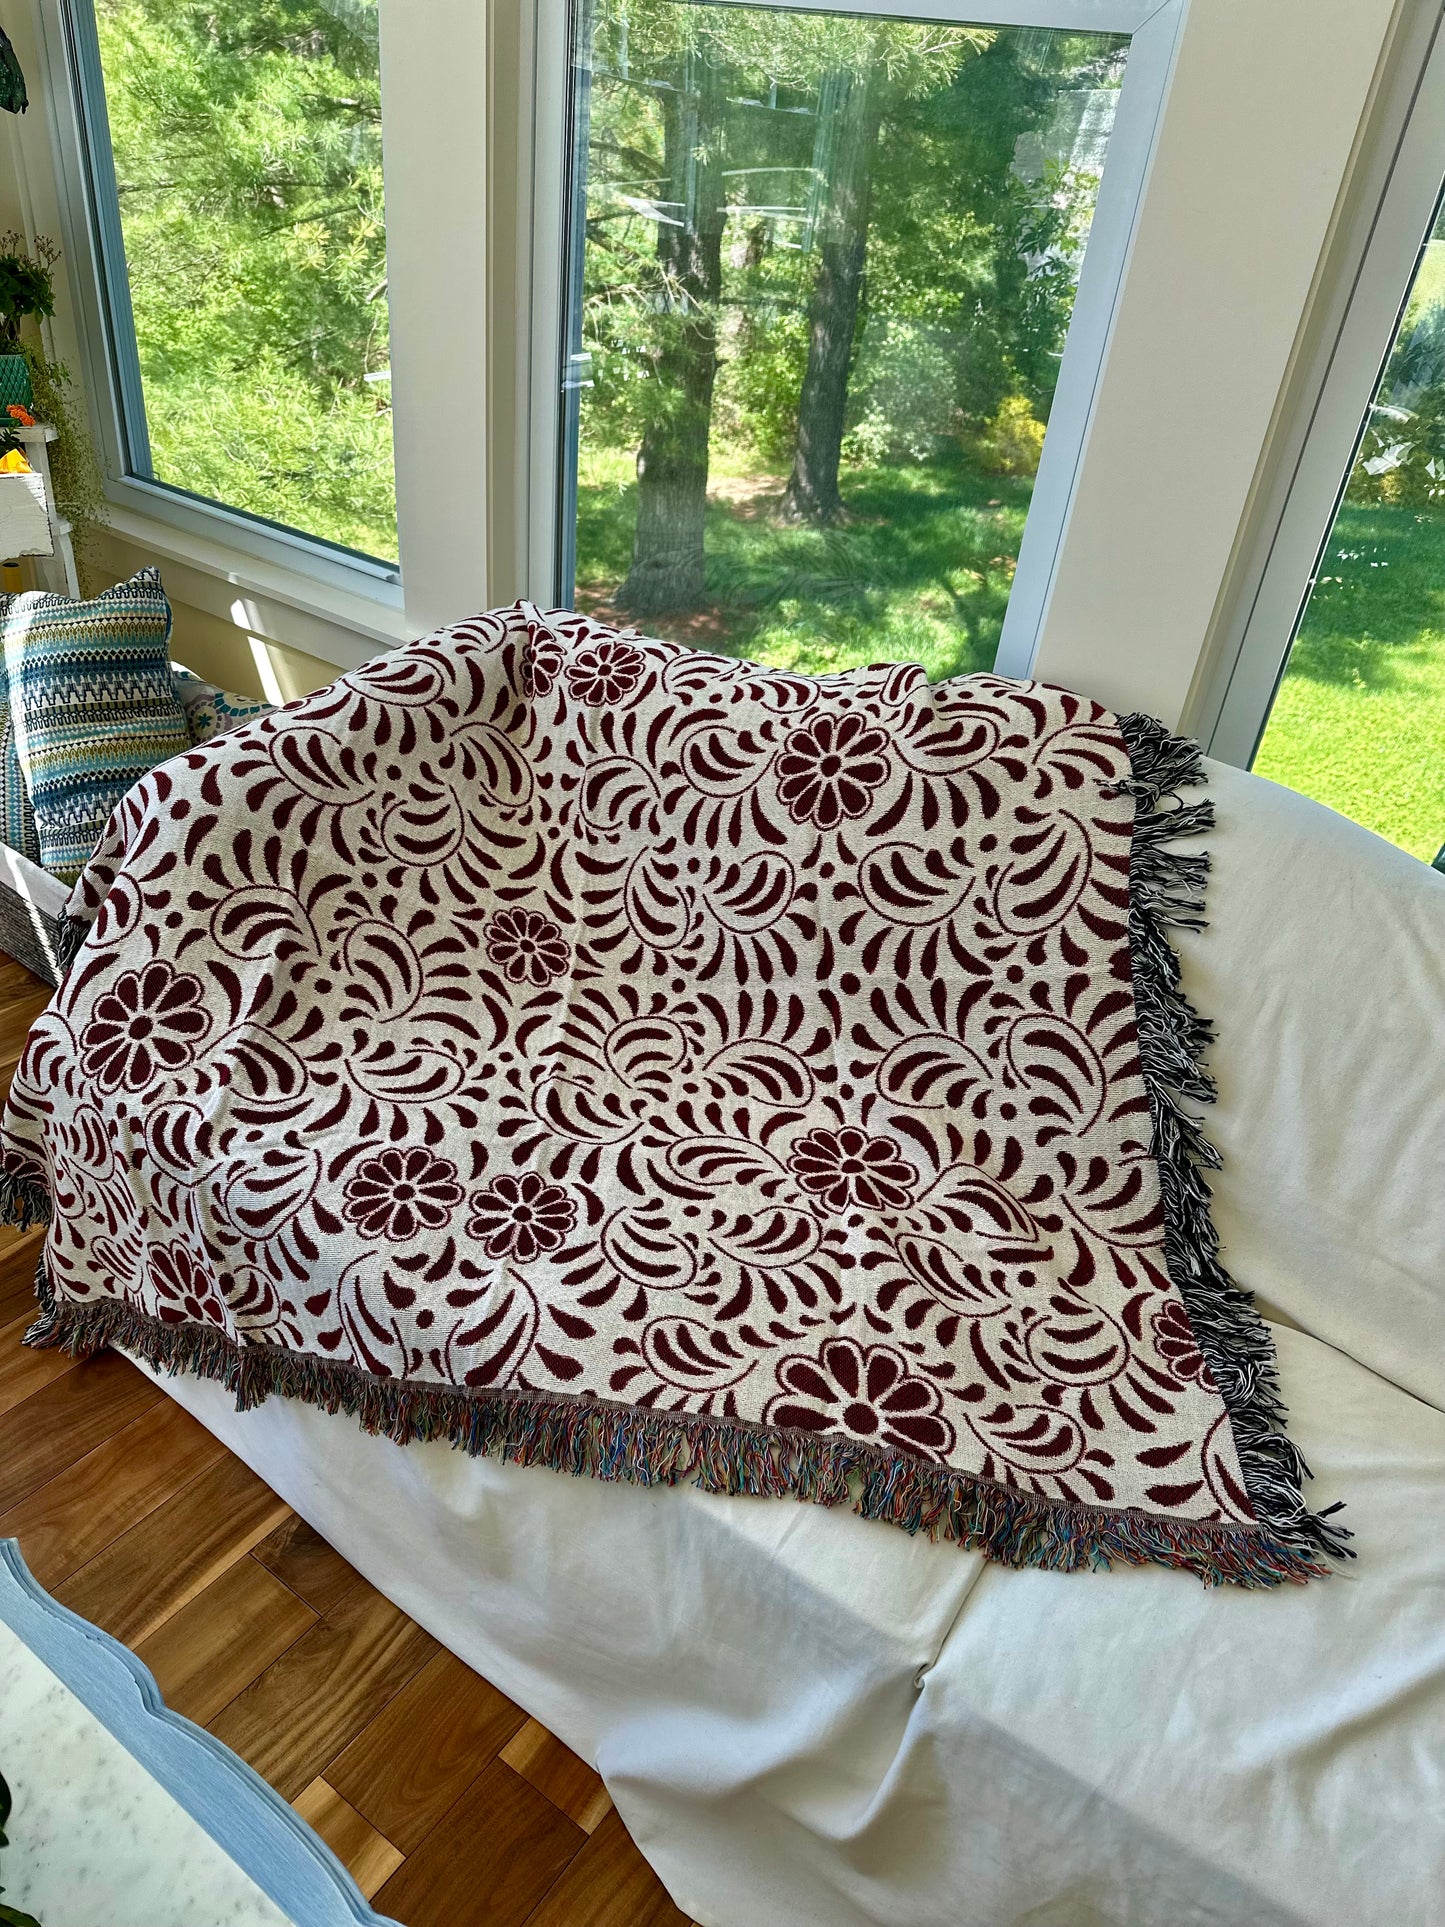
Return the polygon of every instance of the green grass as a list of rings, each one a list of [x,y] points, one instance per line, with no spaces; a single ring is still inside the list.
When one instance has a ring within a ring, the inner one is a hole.
[[[847,521],[831,531],[787,527],[775,519],[783,482],[723,450],[713,462],[707,530],[708,601],[698,610],[646,621],[648,631],[783,668],[819,673],[882,661],[918,661],[933,679],[992,667],[1028,505],[1029,483],[978,474],[963,454],[849,472],[844,483]],[[1255,766],[1258,772],[1319,800],[1428,861],[1445,842],[1445,514],[1347,504],[1340,513]],[[630,560],[635,509],[634,459],[626,450],[585,452],[579,493],[577,605],[611,619],[629,619],[611,602]]]
[[[847,520],[821,531],[781,525],[775,513],[785,478],[760,472],[722,451],[713,462],[707,527],[708,597],[705,607],[669,618],[648,618],[648,630],[717,651],[813,674],[884,661],[920,662],[933,679],[992,667],[1028,504],[1030,483],[980,475],[962,455],[847,472],[843,484]],[[594,450],[584,453],[579,489],[577,603],[584,610],[627,619],[611,600],[629,565],[635,514],[634,467],[630,452]]]
[[[1340,513],[1254,768],[1258,773],[1312,796],[1428,861],[1445,843],[1445,517],[1412,509],[1346,505]]]

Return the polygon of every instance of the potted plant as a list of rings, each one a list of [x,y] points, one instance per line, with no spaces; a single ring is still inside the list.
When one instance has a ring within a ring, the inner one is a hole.
[[[0,1923],[4,1923],[6,1927],[40,1927],[40,1923],[31,1915],[0,1902]],[[0,1847],[7,1845],[5,1826],[11,1810],[12,1800],[9,1786],[0,1775]]]
[[[53,268],[60,251],[48,237],[38,236],[32,247],[21,234],[13,231],[0,236],[0,409],[12,403],[27,407],[34,401],[28,361],[21,352],[21,324],[27,317],[50,317],[54,312]]]

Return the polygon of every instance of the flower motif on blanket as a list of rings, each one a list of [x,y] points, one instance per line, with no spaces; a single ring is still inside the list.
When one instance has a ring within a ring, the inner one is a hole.
[[[1166,1261],[1166,1217],[1140,1049],[1130,944],[1131,758],[1114,717],[1063,690],[976,675],[931,688],[919,669],[889,666],[810,680],[521,608],[433,634],[154,770],[125,798],[72,900],[90,936],[26,1049],[5,1123],[6,1170],[47,1184],[55,1211],[45,1259],[53,1322],[268,1387],[353,1405],[404,1435],[425,1428],[557,1464],[845,1499],[864,1478],[863,1509],[1026,1560],[1051,1532],[1049,1561],[1166,1555],[1220,1577],[1213,1549],[1260,1532],[1223,1398]],[[1139,1521],[1165,1521],[1157,1540],[1129,1540]]]

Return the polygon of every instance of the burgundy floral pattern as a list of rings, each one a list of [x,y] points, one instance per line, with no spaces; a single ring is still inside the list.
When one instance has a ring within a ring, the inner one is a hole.
[[[570,690],[576,700],[589,707],[618,703],[636,687],[644,671],[644,659],[637,648],[628,643],[609,639],[579,650],[567,671]]]
[[[204,992],[200,979],[160,961],[117,975],[110,989],[96,999],[91,1018],[81,1033],[82,1069],[105,1092],[145,1090],[158,1076],[181,1072],[191,1063],[196,1049],[211,1028],[211,1018],[202,1006]]]
[[[824,1343],[816,1360],[806,1356],[788,1358],[776,1369],[780,1391],[766,1408],[766,1421],[779,1427],[815,1431],[838,1430],[862,1442],[941,1460],[954,1444],[954,1429],[942,1413],[943,1399],[939,1386],[914,1373],[898,1353],[882,1345],[865,1346],[849,1338],[837,1338]]]
[[[810,822],[824,830],[835,829],[845,819],[861,818],[870,808],[874,792],[887,781],[890,771],[885,730],[869,726],[854,713],[837,717],[824,716],[789,735],[777,763],[778,796],[795,822]]]
[[[543,986],[566,970],[571,950],[555,922],[534,912],[524,910],[498,911],[487,927],[487,954],[511,982]]]
[[[74,896],[91,935],[27,1044],[4,1121],[3,1168],[45,1181],[55,1206],[46,1267],[58,1304],[219,1331],[237,1348],[267,1345],[378,1381],[599,1404],[687,1428],[694,1419],[838,1443],[840,1464],[908,1459],[1058,1506],[1119,1508],[1208,1528],[1251,1520],[1227,1415],[1165,1264],[1163,1211],[1131,999],[1129,756],[1114,717],[1066,691],[979,675],[934,685],[905,665],[809,680],[521,607],[421,639],[151,772],[125,797]]]
[[[226,1306],[216,1281],[205,1264],[183,1244],[171,1243],[152,1248],[148,1255],[147,1281],[155,1296],[157,1317],[164,1323],[200,1322],[221,1326],[226,1325]]]
[[[573,1229],[576,1218],[576,1204],[563,1187],[548,1182],[534,1170],[517,1175],[503,1174],[474,1199],[467,1234],[481,1242],[489,1257],[527,1263],[561,1245]]]
[[[1200,1349],[1183,1304],[1171,1299],[1152,1314],[1151,1329],[1160,1359],[1178,1381],[1195,1384],[1206,1390],[1215,1390],[1215,1383]]]
[[[441,1229],[465,1196],[455,1164],[419,1148],[386,1150],[360,1164],[343,1189],[344,1215],[363,1235],[395,1242],[411,1241],[424,1231]]]
[[[529,699],[550,694],[563,670],[565,659],[560,643],[548,631],[534,630],[528,635],[522,658],[524,693]]]
[[[840,1130],[815,1130],[800,1140],[788,1163],[803,1190],[815,1196],[828,1211],[841,1212],[857,1206],[875,1210],[899,1210],[908,1204],[917,1176],[916,1169],[900,1156],[897,1142],[892,1137],[873,1137],[851,1125]]]

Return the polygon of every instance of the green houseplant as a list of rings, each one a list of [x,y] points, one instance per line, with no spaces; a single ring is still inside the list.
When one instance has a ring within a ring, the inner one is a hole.
[[[77,394],[68,367],[47,354],[38,323],[54,314],[53,271],[61,250],[48,236],[37,235],[32,243],[16,231],[0,234],[0,420],[11,403],[22,405],[57,432],[48,452],[56,506],[71,526],[71,537],[78,563],[83,571],[93,536],[104,520],[104,486],[82,400]]]
[[[47,237],[37,237],[32,249],[23,235],[13,231],[0,236],[0,409],[13,402],[28,407],[33,399],[29,368],[21,350],[21,324],[28,318],[50,317],[54,312],[53,268],[60,251]]]
[[[40,1923],[31,1915],[12,1908],[0,1900],[0,1927],[40,1927]],[[0,1848],[8,1844],[5,1831],[12,1805],[12,1797],[8,1784],[0,1774]]]

